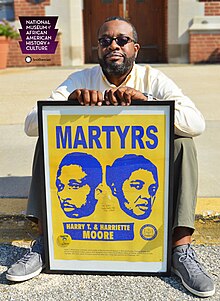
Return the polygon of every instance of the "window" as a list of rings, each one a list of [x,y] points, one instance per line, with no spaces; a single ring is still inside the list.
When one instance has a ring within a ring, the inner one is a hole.
[[[15,20],[14,7],[14,0],[0,0],[0,20],[6,19],[8,21],[13,21]]]

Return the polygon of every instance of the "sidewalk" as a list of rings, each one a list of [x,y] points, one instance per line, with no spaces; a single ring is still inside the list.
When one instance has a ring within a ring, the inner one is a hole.
[[[31,236],[36,237],[37,233],[33,224],[25,220],[24,216],[31,173],[32,160],[36,138],[27,137],[22,130],[25,117],[37,100],[47,99],[53,89],[58,85],[72,72],[88,66],[81,66],[73,68],[13,68],[0,71],[0,84],[1,88],[0,105],[0,134],[1,138],[0,157],[0,271],[0,300],[61,300],[69,300],[86,301],[121,300],[125,301],[134,300],[174,301],[195,300],[202,300],[187,293],[176,277],[153,277],[70,275],[54,275],[42,274],[38,277],[25,283],[8,285],[9,283],[5,278],[5,272],[8,266],[18,258],[30,244]],[[206,132],[195,139],[198,152],[199,172],[198,204],[196,210],[196,231],[194,235],[195,246],[200,258],[204,260],[207,268],[214,278],[217,284],[217,292],[215,296],[206,300],[220,300],[219,268],[220,240],[219,234],[220,226],[220,175],[219,171],[220,161],[220,108],[219,104],[220,86],[220,65],[202,65],[198,66],[184,65],[160,65],[154,66],[169,76],[182,88],[183,92],[191,98],[204,115],[206,120]]]

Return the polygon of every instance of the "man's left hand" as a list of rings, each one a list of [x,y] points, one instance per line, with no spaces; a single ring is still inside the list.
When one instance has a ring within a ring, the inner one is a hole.
[[[132,101],[139,100],[147,101],[148,100],[147,96],[143,95],[143,93],[133,88],[127,87],[121,87],[119,88],[109,89],[105,91],[104,99],[107,105],[111,105],[110,104],[117,106],[118,105],[126,106],[130,105]]]

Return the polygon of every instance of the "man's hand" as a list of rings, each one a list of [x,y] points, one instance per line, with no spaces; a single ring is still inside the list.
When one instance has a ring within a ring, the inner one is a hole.
[[[143,95],[142,92],[139,91],[129,87],[121,87],[119,88],[109,89],[105,91],[105,94],[104,99],[107,105],[113,104],[114,105],[120,105],[125,106],[130,105],[132,101],[139,100],[147,101],[148,100],[147,96]]]
[[[81,105],[90,106],[88,105],[94,106],[96,105],[101,106],[103,101],[103,96],[101,92],[96,90],[80,89],[76,89],[69,95],[68,100],[69,101],[77,100]]]

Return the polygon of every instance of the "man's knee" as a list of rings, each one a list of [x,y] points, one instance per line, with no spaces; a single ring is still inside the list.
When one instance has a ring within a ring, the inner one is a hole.
[[[197,154],[195,144],[193,139],[189,137],[182,137],[176,136],[174,139],[174,162],[179,159],[181,158],[182,161],[183,157],[190,161],[192,161],[192,160],[196,162],[197,160]]]

